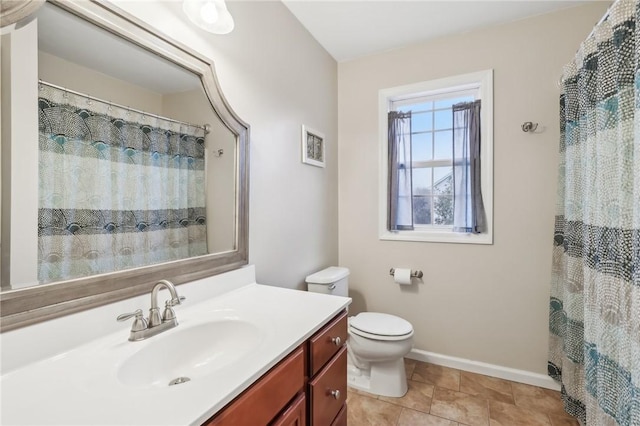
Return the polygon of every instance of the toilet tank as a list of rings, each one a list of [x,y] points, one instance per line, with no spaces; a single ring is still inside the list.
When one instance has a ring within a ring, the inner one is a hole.
[[[342,267],[329,267],[306,277],[307,289],[310,292],[329,294],[348,297],[348,283],[349,269]]]

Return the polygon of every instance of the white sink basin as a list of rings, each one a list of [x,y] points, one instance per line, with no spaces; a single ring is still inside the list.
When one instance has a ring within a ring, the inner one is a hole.
[[[117,374],[118,380],[125,385],[139,387],[166,387],[177,378],[179,382],[186,382],[197,379],[242,360],[243,356],[252,352],[261,342],[262,334],[259,327],[250,322],[232,319],[223,319],[182,328],[180,325],[166,334],[151,337],[144,347],[126,359],[118,369]],[[129,344],[140,344],[137,342]]]

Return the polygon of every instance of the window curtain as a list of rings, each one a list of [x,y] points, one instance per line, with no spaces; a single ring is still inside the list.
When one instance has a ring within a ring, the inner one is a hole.
[[[389,174],[388,183],[388,222],[387,227],[389,231],[413,230],[413,209],[411,139],[411,112],[404,112],[390,111],[388,115],[388,170]]]
[[[481,190],[481,166],[480,162],[481,136],[480,118],[481,100],[477,100],[472,102],[460,103],[453,106],[453,123],[454,127],[453,138],[453,199],[454,219],[453,228],[454,232],[473,233],[481,233],[486,231],[486,222]]]
[[[207,254],[206,234],[204,132],[199,128],[137,113],[42,84],[39,93],[39,190],[38,269],[39,281],[43,283],[103,273]]]
[[[636,27],[640,11],[638,1],[618,1],[611,6],[609,15],[582,44],[573,62],[565,67],[560,105],[560,151],[558,191],[552,269],[549,326],[550,330],[549,375],[560,382],[565,409],[584,425],[640,425],[640,71],[640,52]]]

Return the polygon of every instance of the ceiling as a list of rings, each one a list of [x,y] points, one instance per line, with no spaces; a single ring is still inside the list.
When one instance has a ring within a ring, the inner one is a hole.
[[[492,1],[477,0],[473,1],[391,0],[343,0],[333,1],[311,0],[282,0],[285,5],[308,30],[317,41],[339,62],[403,47],[428,40],[448,35],[458,34],[485,27],[497,25],[580,5],[592,1],[604,1],[610,3],[610,0],[591,0],[571,1],[541,0],[519,1],[512,0]]]

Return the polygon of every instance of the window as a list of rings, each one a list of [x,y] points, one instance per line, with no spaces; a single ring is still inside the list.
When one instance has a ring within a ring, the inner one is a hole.
[[[492,244],[492,150],[492,70],[381,90],[379,95],[380,125],[380,238],[386,240],[428,241]],[[481,188],[485,211],[486,231],[479,234],[454,232],[454,190],[453,186],[454,176],[453,139],[455,130],[452,109],[454,105],[477,100],[482,103],[480,116],[481,126]],[[390,155],[411,160],[399,161],[402,174],[406,172],[406,165],[410,165],[410,173],[400,183],[411,190],[401,190],[393,196],[405,204],[392,213],[388,201],[389,191],[394,191],[388,184]],[[397,112],[394,116],[406,121],[404,125],[394,130],[406,137],[409,153],[389,153],[389,128],[388,115],[391,110]],[[404,215],[404,220],[410,222],[412,226],[389,226],[390,216]]]

